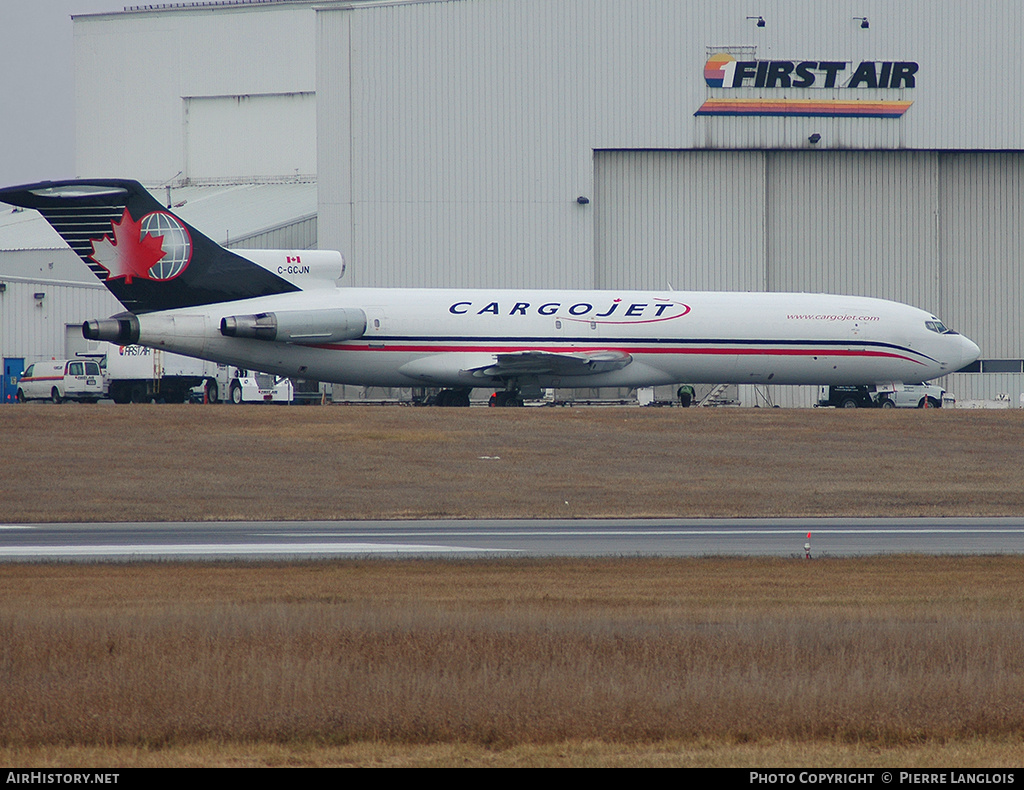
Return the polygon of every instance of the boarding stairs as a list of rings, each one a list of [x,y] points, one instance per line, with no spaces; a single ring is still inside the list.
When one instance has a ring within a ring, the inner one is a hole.
[[[714,386],[706,395],[698,400],[696,405],[704,407],[738,406],[739,402],[737,398],[732,396],[736,389],[730,390],[731,384],[720,384]]]

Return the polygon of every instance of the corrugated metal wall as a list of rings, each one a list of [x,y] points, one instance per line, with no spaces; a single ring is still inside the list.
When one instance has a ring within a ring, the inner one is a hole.
[[[101,283],[89,284],[17,277],[5,275],[0,277],[7,287],[0,295],[0,357],[24,357],[26,366],[32,362],[53,357],[63,358],[66,323],[82,322],[88,319],[108,316],[124,310]],[[31,250],[3,254],[44,259],[53,256],[53,251]],[[36,293],[44,295],[40,300],[35,298]]]
[[[981,346],[984,358],[1024,358],[1024,191],[1024,154],[964,153],[940,155],[941,186],[939,204],[942,220],[939,238],[943,311],[958,318],[965,332]]]
[[[572,50],[562,45],[578,11],[570,4],[525,2],[521,4],[484,3],[420,4],[373,8],[370,13],[320,13],[318,90],[331,96],[318,110],[319,170],[334,174],[321,190],[321,246],[343,249],[350,262],[351,284],[390,286],[484,286],[586,287],[592,284],[592,213],[576,199],[591,194],[591,154],[580,126],[587,116],[572,109],[579,95]],[[582,155],[577,178],[567,178],[563,167],[552,167],[568,150]],[[508,30],[529,28],[531,39],[509,48]]]
[[[232,249],[274,249],[289,250],[318,249],[317,240],[318,218],[315,216],[303,218],[296,222],[288,223],[272,229],[241,238],[231,240],[226,246]]]
[[[771,152],[765,152],[768,174],[768,286],[772,291],[801,291],[868,295],[911,303],[933,311],[941,311],[938,272],[937,210],[938,206],[936,155],[918,152]]]
[[[600,287],[664,287],[667,281],[681,289],[798,291],[868,295],[896,300],[930,310],[980,344],[985,358],[1024,358],[1024,274],[1020,271],[1024,253],[1024,153],[854,152],[777,152],[634,151],[597,153],[595,168],[597,273]]]
[[[739,152],[728,155],[705,151],[620,151],[595,153],[595,287],[617,289],[663,289],[669,284],[679,290],[765,290],[765,161],[761,152]]]

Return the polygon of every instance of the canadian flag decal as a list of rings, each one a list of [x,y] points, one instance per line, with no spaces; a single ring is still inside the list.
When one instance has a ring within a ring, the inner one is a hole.
[[[93,250],[90,258],[108,272],[108,279],[112,280],[122,278],[128,285],[136,278],[152,280],[166,280],[175,277],[186,268],[191,257],[191,239],[185,227],[172,215],[162,212],[154,212],[146,215],[137,221],[133,220],[126,207],[119,222],[111,222],[112,234],[91,242]]]

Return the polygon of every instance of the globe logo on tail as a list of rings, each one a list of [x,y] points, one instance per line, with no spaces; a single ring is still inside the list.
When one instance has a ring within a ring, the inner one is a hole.
[[[108,280],[123,278],[126,284],[131,284],[134,278],[162,281],[177,277],[188,267],[192,252],[192,244],[188,229],[173,216],[164,212],[151,212],[135,222],[125,207],[120,223],[111,221],[112,235],[90,240],[93,250],[90,258],[108,272]]]
[[[169,280],[181,274],[189,264],[192,251],[191,237],[185,227],[172,215],[164,212],[154,212],[143,217],[141,221],[141,233],[162,238],[162,246],[165,256],[149,270],[150,278],[158,280]]]

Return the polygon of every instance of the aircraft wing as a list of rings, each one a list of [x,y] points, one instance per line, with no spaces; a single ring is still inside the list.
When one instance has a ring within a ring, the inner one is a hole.
[[[623,368],[632,362],[632,356],[626,352],[611,350],[560,353],[535,350],[495,354],[495,362],[468,369],[475,377],[500,377],[548,375],[567,376],[582,376],[613,371]]]

